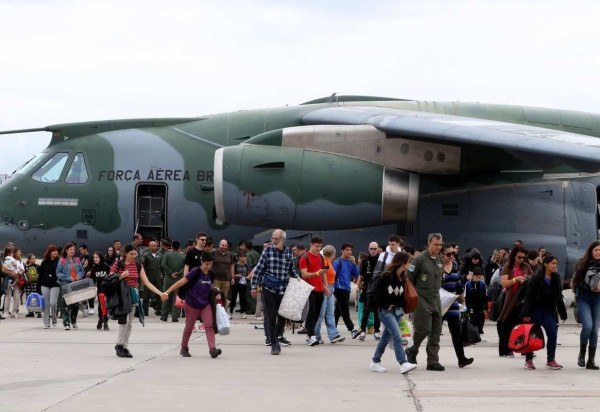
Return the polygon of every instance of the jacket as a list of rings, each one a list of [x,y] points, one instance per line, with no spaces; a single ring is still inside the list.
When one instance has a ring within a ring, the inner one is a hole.
[[[560,275],[557,273],[552,273],[549,288],[551,289],[546,293],[544,293],[545,283],[543,272],[535,275],[522,285],[527,287],[522,309],[520,315],[522,317],[530,317],[533,309],[543,310],[550,308],[558,321],[557,312],[562,320],[567,320],[567,314],[562,295],[562,289]]]
[[[112,318],[117,320],[119,324],[123,324],[127,323],[127,315],[133,310],[133,305],[129,288],[124,280],[120,279],[119,274],[112,274],[104,279],[103,286],[103,290],[107,296],[107,300],[106,302],[109,313]]]
[[[71,268],[73,264],[75,267],[76,275],[76,279],[79,280],[83,279],[85,277],[85,273],[83,267],[79,258],[75,257],[70,261],[66,258],[63,257],[58,260],[58,263],[56,273],[59,285],[65,285],[72,282],[71,275]]]
[[[376,290],[375,297],[375,301],[378,307],[382,310],[386,310],[392,305],[396,308],[400,307],[404,308],[405,304],[404,299],[404,294],[403,281],[399,279],[397,275],[389,272],[384,272]]]
[[[41,263],[39,273],[38,284],[45,287],[51,288],[60,286],[58,282],[57,273],[57,268],[59,259],[54,260],[43,260]]]

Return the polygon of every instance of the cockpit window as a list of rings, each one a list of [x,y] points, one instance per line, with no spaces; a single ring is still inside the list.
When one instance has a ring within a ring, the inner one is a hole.
[[[44,154],[46,153],[38,153],[33,157],[19,167],[14,173],[19,174],[27,174],[37,166],[42,159]]]
[[[59,180],[60,176],[68,158],[70,154],[66,153],[57,153],[44,163],[36,172],[32,174],[31,178],[34,180],[47,183],[53,183]]]
[[[88,174],[85,161],[84,155],[81,153],[76,153],[72,162],[69,170],[65,179],[65,183],[72,184],[84,184],[88,182]]]

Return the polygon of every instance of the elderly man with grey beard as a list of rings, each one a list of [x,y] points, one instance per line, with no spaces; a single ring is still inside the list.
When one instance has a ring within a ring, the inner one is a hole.
[[[255,270],[251,285],[251,295],[256,298],[256,291],[257,287],[261,287],[264,300],[264,310],[270,336],[269,340],[271,344],[271,355],[280,355],[281,349],[277,336],[283,335],[286,319],[277,314],[290,277],[298,277],[297,273],[294,269],[294,265],[292,253],[290,249],[284,245],[286,237],[286,233],[280,229],[276,229],[272,235],[272,246],[266,247],[261,256]]]

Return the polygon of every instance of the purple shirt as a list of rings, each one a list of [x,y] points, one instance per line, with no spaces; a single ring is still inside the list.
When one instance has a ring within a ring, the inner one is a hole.
[[[198,267],[191,270],[186,276],[187,282],[196,282],[189,291],[186,297],[185,302],[186,304],[195,309],[202,309],[210,303],[211,292],[213,287],[212,284],[215,276],[213,271],[209,270],[208,274],[203,273],[200,267]]]

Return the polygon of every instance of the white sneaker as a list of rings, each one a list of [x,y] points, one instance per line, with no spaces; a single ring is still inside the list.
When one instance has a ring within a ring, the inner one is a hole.
[[[247,319],[247,315],[245,313],[241,315],[241,319]]]
[[[375,372],[385,373],[388,370],[382,366],[381,363],[376,363],[372,361],[371,361],[370,365],[370,369]]]
[[[96,313],[95,309],[91,308],[93,309],[89,309],[88,314],[91,315],[95,315]]]
[[[309,346],[313,346],[318,345],[318,340],[315,336],[311,336],[310,339],[307,340],[307,345]]]
[[[406,362],[401,365],[401,370],[400,368],[401,374],[405,374],[417,368],[417,365],[409,362]]]

